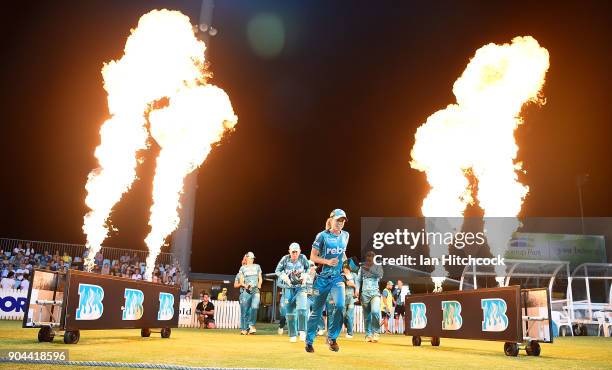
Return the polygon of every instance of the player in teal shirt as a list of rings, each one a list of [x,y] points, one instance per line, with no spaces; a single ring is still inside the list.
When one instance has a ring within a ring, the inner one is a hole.
[[[356,276],[350,270],[349,266],[343,266],[343,276],[345,284],[345,305],[343,315],[344,313],[344,324],[347,330],[346,337],[350,339],[353,337],[354,321],[354,315],[355,289],[356,285],[355,282]]]
[[[241,314],[241,334],[254,334],[256,330],[255,326],[260,299],[260,292],[262,281],[262,271],[259,265],[253,263],[255,256],[251,251],[246,254],[247,261],[245,265],[241,266],[237,276],[239,280],[238,284],[240,291],[239,301]]]
[[[373,260],[375,255],[374,251],[369,251],[366,255],[366,261],[364,265],[360,267],[356,281],[356,294],[362,293],[360,300],[362,306],[365,324],[366,338],[366,342],[378,342],[379,338],[381,311],[381,301],[379,289],[379,283],[383,276],[383,271],[382,266],[374,264]]]
[[[301,254],[299,243],[292,243],[289,248],[289,254],[284,256],[279,262],[276,268],[275,272],[279,279],[279,285],[283,290],[281,305],[284,309],[287,322],[290,340],[292,342],[296,342],[298,332],[301,340],[304,341],[305,337],[307,314],[308,307],[306,282],[309,269],[309,262],[305,255]]]
[[[326,223],[326,230],[319,233],[316,237],[312,247],[310,259],[323,267],[313,286],[313,302],[307,326],[306,347],[306,352],[314,352],[313,344],[317,330],[317,325],[322,315],[323,307],[326,302],[328,295],[332,295],[334,306],[333,313],[328,315],[328,336],[327,340],[330,350],[337,352],[339,348],[336,340],[342,328],[345,290],[342,274],[343,263],[346,258],[346,250],[349,238],[348,232],[342,230],[347,219],[345,211],[336,208],[330,215]]]

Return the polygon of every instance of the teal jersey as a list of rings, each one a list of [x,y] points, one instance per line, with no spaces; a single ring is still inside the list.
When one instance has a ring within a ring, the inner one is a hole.
[[[258,264],[253,264],[249,265],[245,265],[241,266],[237,276],[238,278],[242,277],[245,285],[249,285],[253,287],[257,288],[259,279],[259,275],[262,271]]]
[[[341,231],[341,234],[337,235],[327,230],[318,233],[312,247],[319,251],[319,257],[326,259],[338,258],[338,264],[334,266],[323,265],[321,273],[319,275],[322,277],[337,277],[341,275],[343,262],[349,239],[349,233],[345,231]]]
[[[379,283],[383,276],[383,271],[382,266],[373,264],[368,270],[364,266],[360,267],[357,277],[357,287],[361,287],[360,292],[379,292]]]
[[[279,278],[284,274],[288,276],[292,282],[297,282],[292,286],[301,285],[302,274],[307,273],[309,268],[309,264],[308,260],[304,254],[300,254],[298,258],[293,262],[290,255],[286,255],[282,257],[277,266],[275,272],[278,278],[279,276],[278,282],[279,286],[284,287],[290,287],[284,282]],[[298,281],[301,284],[297,284]]]
[[[343,273],[343,277],[345,282],[345,302],[353,302],[355,288],[352,287],[347,284],[346,283],[350,281],[351,282],[355,283],[355,275],[349,271],[348,275]]]

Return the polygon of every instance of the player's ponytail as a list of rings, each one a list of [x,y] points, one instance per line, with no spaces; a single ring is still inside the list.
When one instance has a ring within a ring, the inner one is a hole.
[[[327,231],[331,230],[332,226],[332,222],[333,218],[331,217],[329,217],[326,222],[325,226],[325,230],[327,230]]]

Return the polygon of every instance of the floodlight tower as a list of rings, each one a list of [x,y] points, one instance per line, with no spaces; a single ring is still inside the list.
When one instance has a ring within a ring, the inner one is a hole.
[[[181,197],[181,207],[179,210],[180,222],[178,227],[174,232],[172,238],[171,251],[180,264],[181,270],[188,275],[191,270],[192,237],[193,229],[195,204],[197,188],[198,168],[186,177],[184,183],[184,191]],[[201,6],[199,21],[197,28],[199,37],[206,43],[206,54],[208,54],[209,46],[208,42],[210,37],[217,35],[217,29],[212,26],[212,22],[214,7],[214,0],[203,0]]]

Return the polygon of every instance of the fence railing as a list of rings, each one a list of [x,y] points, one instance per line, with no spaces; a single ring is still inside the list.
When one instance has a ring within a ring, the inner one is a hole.
[[[73,257],[78,256],[82,257],[86,249],[85,245],[81,244],[61,243],[55,242],[37,241],[6,238],[0,238],[0,250],[8,251],[9,249],[12,252],[14,248],[20,245],[25,249],[29,247],[34,248],[35,252],[41,254],[45,251],[52,255],[56,253],[62,255],[66,252]],[[112,260],[117,260],[124,255],[129,255],[131,259],[135,253],[140,261],[144,262],[149,252],[147,251],[106,247],[101,248],[104,259]],[[158,264],[170,264],[174,261],[171,253],[160,253],[157,260]]]

